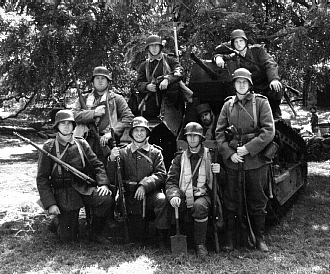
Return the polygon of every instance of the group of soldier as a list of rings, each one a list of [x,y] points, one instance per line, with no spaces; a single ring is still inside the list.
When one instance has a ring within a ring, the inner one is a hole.
[[[225,251],[232,251],[237,245],[235,232],[240,224],[238,194],[239,172],[244,172],[245,184],[244,192],[247,211],[256,240],[255,247],[267,253],[268,249],[263,237],[264,233],[267,201],[267,176],[270,160],[263,157],[262,152],[271,141],[275,133],[273,116],[279,117],[279,102],[281,98],[281,90],[276,63],[262,46],[248,46],[248,40],[243,30],[234,30],[230,43],[218,46],[215,51],[214,62],[221,67],[226,63],[233,76],[233,84],[236,94],[226,99],[219,115],[215,116],[209,104],[203,103],[196,108],[200,121],[185,124],[183,137],[188,145],[186,149],[176,153],[167,172],[161,148],[148,142],[151,131],[147,119],[161,115],[165,97],[176,101],[178,84],[183,78],[181,65],[176,58],[163,53],[163,46],[160,36],[152,35],[146,40],[146,52],[148,57],[138,69],[137,87],[145,103],[143,116],[134,117],[125,99],[112,88],[112,77],[106,67],[95,67],[92,78],[93,90],[77,99],[73,110],[58,110],[55,120],[56,137],[45,142],[43,149],[77,169],[95,178],[96,184],[92,185],[78,178],[43,154],[39,156],[37,179],[37,185],[43,207],[56,217],[53,222],[55,230],[61,239],[76,239],[78,232],[78,218],[80,208],[87,206],[91,213],[90,240],[100,244],[110,244],[109,240],[102,234],[108,218],[113,218],[116,201],[116,184],[118,167],[124,183],[124,192],[128,213],[141,215],[143,210],[153,215],[160,248],[168,246],[174,208],[179,208],[180,214],[185,214],[192,222],[193,238],[198,256],[205,257],[208,253],[206,246],[207,229],[211,213],[213,178],[219,176],[221,169],[225,171],[226,182],[221,184],[221,203],[224,207],[225,233],[226,240],[223,247]],[[202,143],[206,140],[215,140],[222,159],[215,162],[216,155]],[[129,125],[130,143],[122,147],[113,146],[119,143],[124,131]]]

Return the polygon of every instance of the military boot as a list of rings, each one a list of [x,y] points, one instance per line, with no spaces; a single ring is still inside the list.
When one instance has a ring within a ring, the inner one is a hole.
[[[252,225],[253,231],[255,235],[256,239],[256,248],[261,251],[264,252],[268,252],[269,250],[269,249],[264,240],[265,222],[266,215],[253,215],[251,219],[252,219]]]
[[[272,112],[274,120],[276,121],[282,118],[282,113],[280,108],[281,100],[270,99],[269,97],[269,102]]]
[[[229,214],[227,220],[226,240],[225,244],[223,247],[223,251],[228,252],[230,252],[234,250],[235,244],[235,222],[236,224],[235,215],[233,214]]]
[[[194,240],[195,240],[197,256],[203,258],[204,258],[209,254],[205,245],[206,241],[206,237],[207,227],[208,221],[199,222],[195,220],[194,223]]]
[[[165,251],[163,250],[167,250],[169,246],[169,242],[168,241],[169,239],[168,234],[168,230],[166,229],[158,229],[159,236],[158,239],[158,245],[159,249]]]
[[[91,242],[94,242],[103,245],[110,245],[111,243],[110,241],[105,238],[102,234],[103,230],[104,230],[106,222],[106,218],[94,216],[92,218],[91,224],[91,228],[89,237]]]

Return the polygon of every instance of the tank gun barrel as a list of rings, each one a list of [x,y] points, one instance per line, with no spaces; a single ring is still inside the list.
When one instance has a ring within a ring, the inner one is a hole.
[[[191,53],[190,56],[192,60],[196,62],[196,64],[200,66],[210,77],[213,80],[218,80],[220,77],[218,73],[217,73],[212,69],[206,65],[205,65],[203,61],[197,57],[194,53]]]

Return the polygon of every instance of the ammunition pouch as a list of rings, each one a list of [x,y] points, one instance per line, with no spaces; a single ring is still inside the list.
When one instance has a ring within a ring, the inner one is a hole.
[[[279,147],[279,146],[275,141],[271,141],[261,152],[261,156],[267,161],[271,161],[275,155]]]
[[[71,178],[59,178],[55,179],[51,179],[50,182],[53,188],[56,189],[67,188],[72,186],[72,183],[73,179]]]

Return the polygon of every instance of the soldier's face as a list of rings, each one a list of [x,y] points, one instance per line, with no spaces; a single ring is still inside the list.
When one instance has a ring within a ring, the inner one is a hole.
[[[103,91],[107,88],[108,84],[108,79],[106,77],[99,75],[94,77],[93,82],[94,86],[97,91]]]
[[[158,55],[161,49],[160,45],[158,44],[153,44],[149,45],[149,50],[151,54],[155,56],[156,55]]]
[[[243,51],[244,50],[246,46],[246,42],[244,38],[235,38],[234,41],[234,45],[235,49],[239,51]]]
[[[62,121],[58,123],[58,130],[62,135],[67,136],[65,135],[70,135],[72,133],[73,129],[73,123],[70,121]]]
[[[147,132],[146,128],[142,127],[137,127],[133,129],[132,134],[133,138],[135,141],[140,143],[145,141],[145,140],[147,136]]]
[[[194,134],[187,134],[186,137],[188,144],[190,148],[196,148],[200,145],[202,137],[200,135]]]
[[[201,113],[200,116],[199,115],[201,121],[204,126],[208,126],[211,125],[212,121],[212,117],[210,112],[208,111]]]
[[[244,78],[238,78],[236,79],[235,80],[235,88],[237,93],[241,95],[245,95],[248,91],[250,86],[250,84],[248,80]]]

